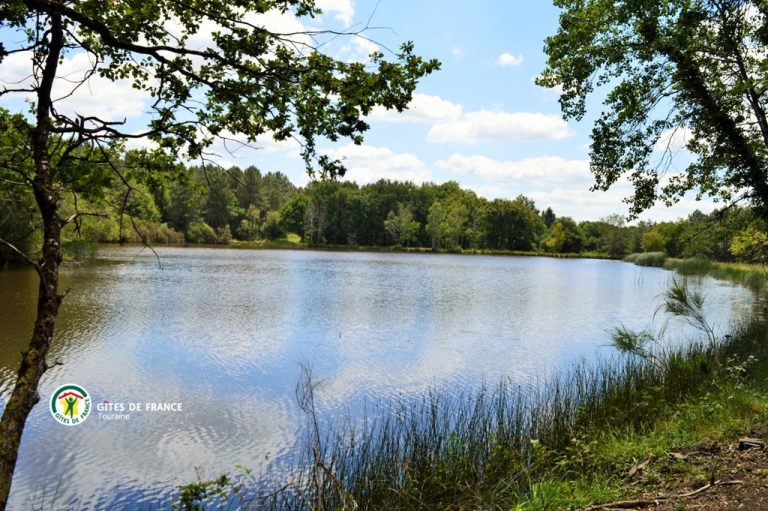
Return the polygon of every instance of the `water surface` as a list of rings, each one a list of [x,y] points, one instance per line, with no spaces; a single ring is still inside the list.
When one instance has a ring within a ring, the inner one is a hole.
[[[503,378],[520,383],[534,382],[578,360],[611,355],[609,330],[619,325],[637,329],[649,326],[672,273],[613,261],[473,256],[179,248],[159,248],[162,270],[151,253],[135,248],[102,248],[97,264],[62,269],[62,288],[71,288],[62,308],[50,359],[64,363],[49,370],[42,381],[41,400],[27,423],[13,486],[10,509],[41,507],[96,509],[140,508],[168,501],[172,486],[232,471],[237,464],[266,471],[304,435],[305,421],[294,399],[302,363],[310,366],[319,384],[316,397],[323,418],[359,413],[362,404],[388,398],[415,396],[431,387],[454,392]],[[0,380],[3,402],[34,321],[36,277],[30,270],[0,271]],[[86,387],[95,402],[181,402],[182,412],[132,413],[129,420],[103,420],[94,414],[81,426],[67,428],[54,422],[46,403],[56,386],[73,382]],[[747,314],[754,300],[750,292],[730,284],[703,278],[707,315],[723,335],[729,331],[731,320]],[[694,335],[673,321],[666,333],[676,340]],[[656,316],[655,328],[661,327],[665,318]]]

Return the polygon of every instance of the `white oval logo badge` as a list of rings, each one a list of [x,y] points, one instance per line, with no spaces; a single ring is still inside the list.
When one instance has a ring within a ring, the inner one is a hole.
[[[51,397],[50,404],[50,410],[55,420],[61,424],[68,426],[75,426],[80,424],[86,420],[91,411],[91,398],[84,388],[75,384],[67,384],[61,386],[54,391]]]

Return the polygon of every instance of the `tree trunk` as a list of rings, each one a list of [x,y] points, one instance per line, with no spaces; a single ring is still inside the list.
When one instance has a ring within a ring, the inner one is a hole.
[[[63,222],[58,216],[58,205],[53,185],[54,171],[50,163],[48,144],[50,130],[51,90],[63,44],[63,34],[61,16],[53,14],[50,19],[51,26],[47,54],[38,89],[36,125],[32,135],[32,143],[35,172],[32,188],[43,222],[43,234],[42,255],[36,268],[40,277],[37,312],[33,333],[27,350],[23,352],[16,383],[0,420],[0,509],[5,509],[10,492],[12,480],[25,423],[30,412],[39,399],[38,388],[41,377],[47,368],[46,359],[54,334],[54,327],[62,297],[58,293],[58,270],[61,260],[60,235]]]

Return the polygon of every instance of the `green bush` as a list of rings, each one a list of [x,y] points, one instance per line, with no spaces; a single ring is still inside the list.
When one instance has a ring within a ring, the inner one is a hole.
[[[184,236],[180,233],[169,227],[167,224],[140,220],[135,220],[135,229],[132,224],[127,236],[129,241],[152,244],[182,244],[184,241]]]
[[[80,236],[85,240],[93,242],[111,242],[119,240],[119,223],[111,216],[109,217],[85,217],[80,227]],[[66,236],[67,232],[62,234]]]
[[[71,241],[63,242],[61,248],[63,259],[70,261],[91,261],[96,258],[96,253],[98,248],[98,244],[94,242],[77,239]]]
[[[229,225],[225,225],[216,229],[216,243],[221,244],[229,244],[232,239],[232,234]]]
[[[218,242],[218,238],[216,233],[213,228],[204,222],[192,222],[189,226],[185,234],[186,240],[191,243],[202,244],[214,244]]]
[[[281,222],[280,212],[275,211],[269,211],[267,215],[261,230],[263,237],[269,240],[273,240],[284,237],[286,233]]]

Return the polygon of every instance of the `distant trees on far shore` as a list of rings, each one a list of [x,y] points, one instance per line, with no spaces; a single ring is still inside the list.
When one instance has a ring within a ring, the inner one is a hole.
[[[245,168],[188,167],[181,178],[172,182],[116,183],[102,201],[76,205],[80,209],[95,213],[65,231],[64,246],[87,242],[145,242],[155,244],[226,244],[234,241],[253,242],[277,240],[292,233],[309,246],[420,247],[443,251],[480,250],[588,254],[617,258],[636,252],[663,252],[672,257],[703,256],[719,260],[763,260],[766,223],[749,208],[733,208],[707,215],[698,211],[675,222],[627,224],[619,214],[597,220],[577,222],[568,217],[558,215],[550,206],[541,211],[529,197],[488,200],[452,181],[441,184],[382,180],[362,186],[350,181],[316,181],[298,189],[282,172],[264,172],[253,166]],[[35,246],[40,236],[35,227],[32,197],[0,191],[0,236],[23,246]],[[13,253],[0,251],[0,266],[13,261]],[[129,152],[124,160],[135,164],[136,157]],[[64,212],[75,204],[62,204]]]

